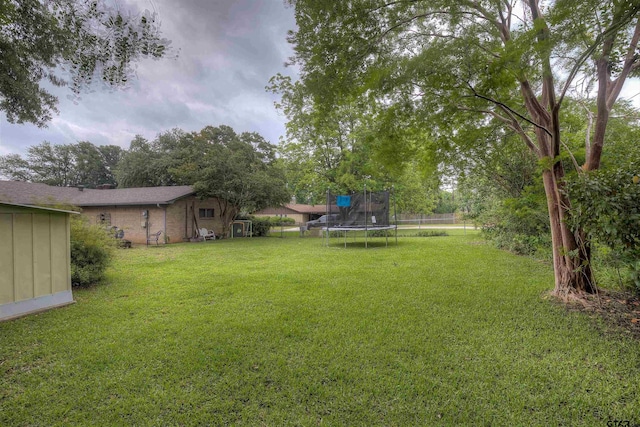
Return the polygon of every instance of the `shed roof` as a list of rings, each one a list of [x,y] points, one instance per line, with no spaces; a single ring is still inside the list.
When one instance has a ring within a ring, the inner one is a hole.
[[[43,205],[66,204],[82,207],[87,206],[134,205],[170,204],[179,199],[195,194],[192,186],[174,186],[144,187],[117,189],[83,189],[72,187],[57,187],[44,184],[13,181],[0,181],[0,202],[28,205],[38,204]]]
[[[71,214],[79,214],[79,212],[67,210],[51,208],[47,207],[30,205],[11,203],[4,202],[0,201],[0,206],[7,206],[23,208],[34,209],[52,212],[66,213]]]

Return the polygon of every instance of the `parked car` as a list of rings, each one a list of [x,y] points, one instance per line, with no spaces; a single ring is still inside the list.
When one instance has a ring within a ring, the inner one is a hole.
[[[339,215],[337,214],[334,214],[330,215],[323,215],[318,218],[319,219],[308,221],[306,224],[307,230],[308,230],[314,227],[325,227],[327,224],[327,219],[329,216],[330,220],[330,221],[334,222],[338,219]]]

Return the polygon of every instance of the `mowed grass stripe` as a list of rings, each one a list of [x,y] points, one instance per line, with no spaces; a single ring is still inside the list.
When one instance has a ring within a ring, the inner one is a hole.
[[[636,420],[638,410],[639,344],[620,333],[610,334],[582,314],[569,312],[543,298],[554,279],[549,266],[493,249],[471,235],[401,239],[398,247],[367,249],[355,245],[323,247],[319,239],[242,239],[119,251],[107,285],[74,291],[77,305],[0,325],[0,425],[122,424],[151,425],[233,424],[238,425],[559,425],[603,425],[610,419]]]

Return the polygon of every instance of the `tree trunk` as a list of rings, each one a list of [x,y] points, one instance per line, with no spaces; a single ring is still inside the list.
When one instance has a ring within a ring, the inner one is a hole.
[[[217,197],[218,204],[222,226],[222,238],[230,237],[230,227],[238,212],[238,209],[228,201],[221,198],[222,197]]]
[[[543,180],[549,214],[553,251],[553,261],[555,281],[554,295],[563,298],[583,293],[591,294],[596,292],[590,261],[590,252],[588,243],[584,239],[583,233],[577,233],[577,236],[571,231],[565,222],[570,206],[566,197],[562,195],[561,188],[564,173],[562,169],[562,164],[558,162],[554,166],[553,170],[549,169],[543,172]]]

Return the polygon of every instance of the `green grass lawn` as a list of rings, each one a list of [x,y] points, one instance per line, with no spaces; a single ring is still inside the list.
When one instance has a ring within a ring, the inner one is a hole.
[[[469,425],[604,425],[616,419],[640,423],[640,344],[621,332],[613,331],[582,313],[571,312],[543,297],[554,281],[550,266],[493,249],[472,233],[445,237],[401,238],[398,246],[364,249],[359,245],[322,247],[321,239],[273,238],[243,239],[121,250],[106,285],[74,290],[76,305],[0,324],[0,425],[313,425],[384,426]]]

